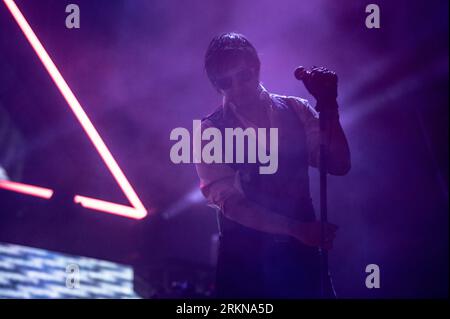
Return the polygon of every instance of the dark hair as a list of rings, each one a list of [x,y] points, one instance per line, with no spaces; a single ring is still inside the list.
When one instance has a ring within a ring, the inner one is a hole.
[[[258,76],[259,76],[260,66],[260,61],[257,52],[253,46],[244,35],[232,32],[224,33],[213,38],[209,45],[205,55],[205,69],[208,77],[213,84],[215,76],[226,70],[227,68],[232,67],[235,62],[242,58],[250,67],[255,69]]]

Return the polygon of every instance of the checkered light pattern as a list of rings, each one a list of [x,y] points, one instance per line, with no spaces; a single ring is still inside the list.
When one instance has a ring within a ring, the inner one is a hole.
[[[40,249],[9,244],[0,243],[0,298],[110,298],[140,298],[133,292],[133,268],[112,262],[83,257],[71,256]],[[77,286],[70,285],[72,276],[76,276]],[[74,266],[78,268],[79,272],[73,273],[68,271]]]

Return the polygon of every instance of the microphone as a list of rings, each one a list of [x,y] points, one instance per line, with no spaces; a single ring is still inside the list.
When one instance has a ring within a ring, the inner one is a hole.
[[[310,76],[311,72],[305,69],[305,67],[301,66],[300,66],[296,68],[294,72],[295,78],[300,81],[304,81],[308,77]]]
[[[314,82],[312,77],[313,71],[307,70],[304,66],[299,66],[294,70],[294,75],[297,80],[302,81],[309,93],[315,97],[318,102],[316,109],[319,113],[321,109],[325,110],[331,107],[333,108],[337,108],[337,104],[336,100],[337,96],[337,76],[335,73],[324,68],[313,67],[314,72],[316,72]]]

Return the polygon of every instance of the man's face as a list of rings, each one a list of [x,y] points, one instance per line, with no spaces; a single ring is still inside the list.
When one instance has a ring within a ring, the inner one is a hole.
[[[238,105],[254,100],[257,94],[257,90],[259,83],[258,75],[255,69],[250,68],[244,61],[240,61],[233,66],[229,68],[216,77],[214,83],[219,91],[228,101],[233,102]]]

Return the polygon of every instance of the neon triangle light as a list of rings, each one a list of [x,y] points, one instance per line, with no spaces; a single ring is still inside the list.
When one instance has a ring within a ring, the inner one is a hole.
[[[84,207],[99,211],[136,219],[143,219],[147,214],[147,210],[143,205],[129,182],[112,155],[63,77],[32,29],[23,15],[13,0],[3,0],[6,6],[9,10],[30,44],[41,61],[57,87],[63,96],[79,122],[107,167],[131,204],[131,206],[128,206],[106,201],[79,195],[74,195],[74,202]],[[41,187],[14,182],[6,180],[0,180],[0,188],[6,189],[12,191],[19,192],[33,196],[49,199],[53,196],[53,190]]]

